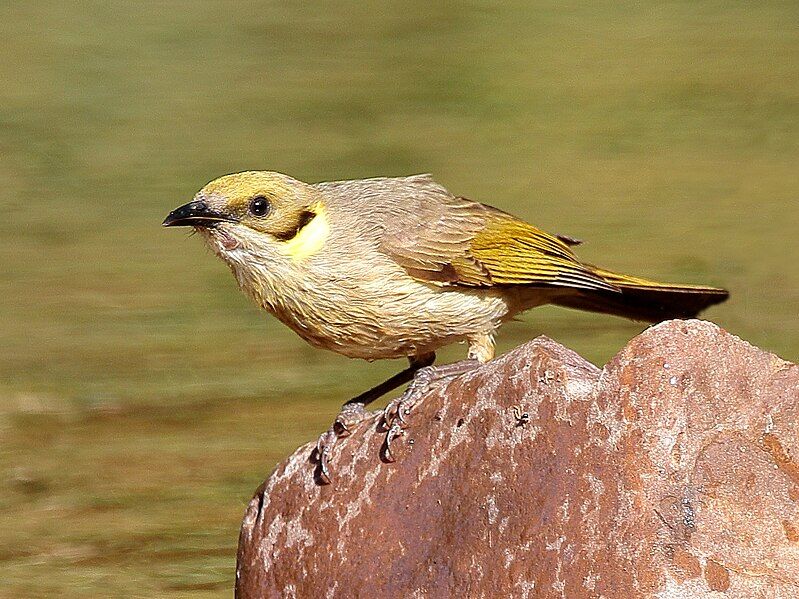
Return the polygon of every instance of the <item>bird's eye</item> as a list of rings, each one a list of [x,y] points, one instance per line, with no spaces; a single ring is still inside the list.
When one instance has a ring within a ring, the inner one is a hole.
[[[261,217],[266,215],[270,209],[270,203],[264,196],[259,196],[252,199],[249,205],[249,210],[251,214]]]

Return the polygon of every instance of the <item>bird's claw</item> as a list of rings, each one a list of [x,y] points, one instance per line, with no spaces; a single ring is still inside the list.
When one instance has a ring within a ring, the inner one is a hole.
[[[405,394],[399,398],[397,398],[389,402],[383,411],[382,418],[382,426],[385,430],[389,430],[394,424],[398,422],[403,426],[406,422],[403,412],[407,415],[410,411],[405,405]]]
[[[395,439],[403,434],[406,420],[403,414],[410,414],[410,408],[407,401],[408,390],[401,397],[393,400],[387,405],[383,412],[382,421],[382,427],[386,432],[383,454],[386,462],[394,462],[395,458],[392,453],[391,448],[391,444]]]
[[[392,453],[391,448],[392,441],[398,437],[404,435],[404,428],[401,426],[399,421],[395,421],[389,428],[386,434],[384,454],[386,461],[390,462],[394,462],[395,458]]]
[[[316,450],[319,467],[319,477],[323,484],[330,484],[332,481],[329,468],[330,456],[332,449],[335,445],[338,437],[331,426],[331,429],[322,434],[317,441]]]
[[[396,438],[402,435],[407,424],[406,417],[429,389],[435,378],[436,370],[432,365],[420,369],[402,396],[389,402],[383,412],[382,421],[383,428],[387,431],[384,444],[384,456],[387,462],[395,462],[391,449],[391,444]]]
[[[426,366],[417,370],[410,384],[400,397],[391,401],[383,411],[381,421],[382,428],[386,431],[383,453],[386,462],[395,462],[395,457],[392,451],[392,443],[399,437],[403,435],[408,423],[406,417],[436,382],[449,380],[478,366],[477,360],[470,359],[441,367]],[[320,436],[316,446],[319,468],[319,477],[322,483],[327,484],[331,483],[330,464],[332,457],[332,451],[339,439],[349,436],[353,430],[354,426],[370,415],[365,408],[365,403],[354,400],[345,404],[330,429]],[[364,400],[367,404],[372,398]]]
[[[353,404],[345,404],[329,429],[318,438],[316,445],[316,454],[319,466],[319,478],[325,484],[330,484],[332,480],[329,467],[331,460],[332,451],[339,439],[349,437],[354,427],[369,415],[363,404],[355,403]]]

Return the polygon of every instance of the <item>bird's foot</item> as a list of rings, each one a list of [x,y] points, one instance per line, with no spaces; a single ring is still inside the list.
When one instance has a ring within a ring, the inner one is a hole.
[[[391,401],[384,410],[382,418],[383,427],[387,430],[384,447],[384,456],[387,461],[392,463],[395,459],[391,451],[391,444],[395,439],[403,434],[407,424],[406,417],[431,388],[436,383],[450,380],[473,369],[479,365],[478,360],[468,359],[462,361],[437,367],[429,366],[419,369],[403,394],[398,398]]]
[[[362,403],[345,403],[330,428],[318,438],[316,446],[316,452],[319,468],[319,477],[324,484],[330,484],[332,480],[329,467],[332,451],[339,439],[349,436],[356,425],[371,415]]]

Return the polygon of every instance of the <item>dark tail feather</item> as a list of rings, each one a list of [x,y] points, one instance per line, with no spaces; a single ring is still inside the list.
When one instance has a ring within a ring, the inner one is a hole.
[[[727,290],[710,287],[664,284],[640,278],[623,275],[597,268],[596,273],[609,282],[619,288],[619,292],[599,290],[575,290],[571,294],[553,298],[553,303],[566,307],[621,316],[635,320],[654,322],[675,318],[692,318],[708,307],[725,301],[729,295]]]

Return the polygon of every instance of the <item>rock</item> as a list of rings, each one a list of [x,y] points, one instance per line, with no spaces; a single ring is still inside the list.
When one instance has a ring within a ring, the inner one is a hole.
[[[239,541],[236,589],[238,597],[742,597],[799,597],[799,368],[746,343],[708,322],[667,321],[634,338],[602,371],[548,338],[539,338],[430,393],[408,417],[409,427],[396,445],[397,462],[388,464],[378,458],[384,435],[377,430],[377,418],[370,419],[334,449],[334,484],[318,485],[310,458],[313,444],[303,446],[277,468],[248,506]]]

